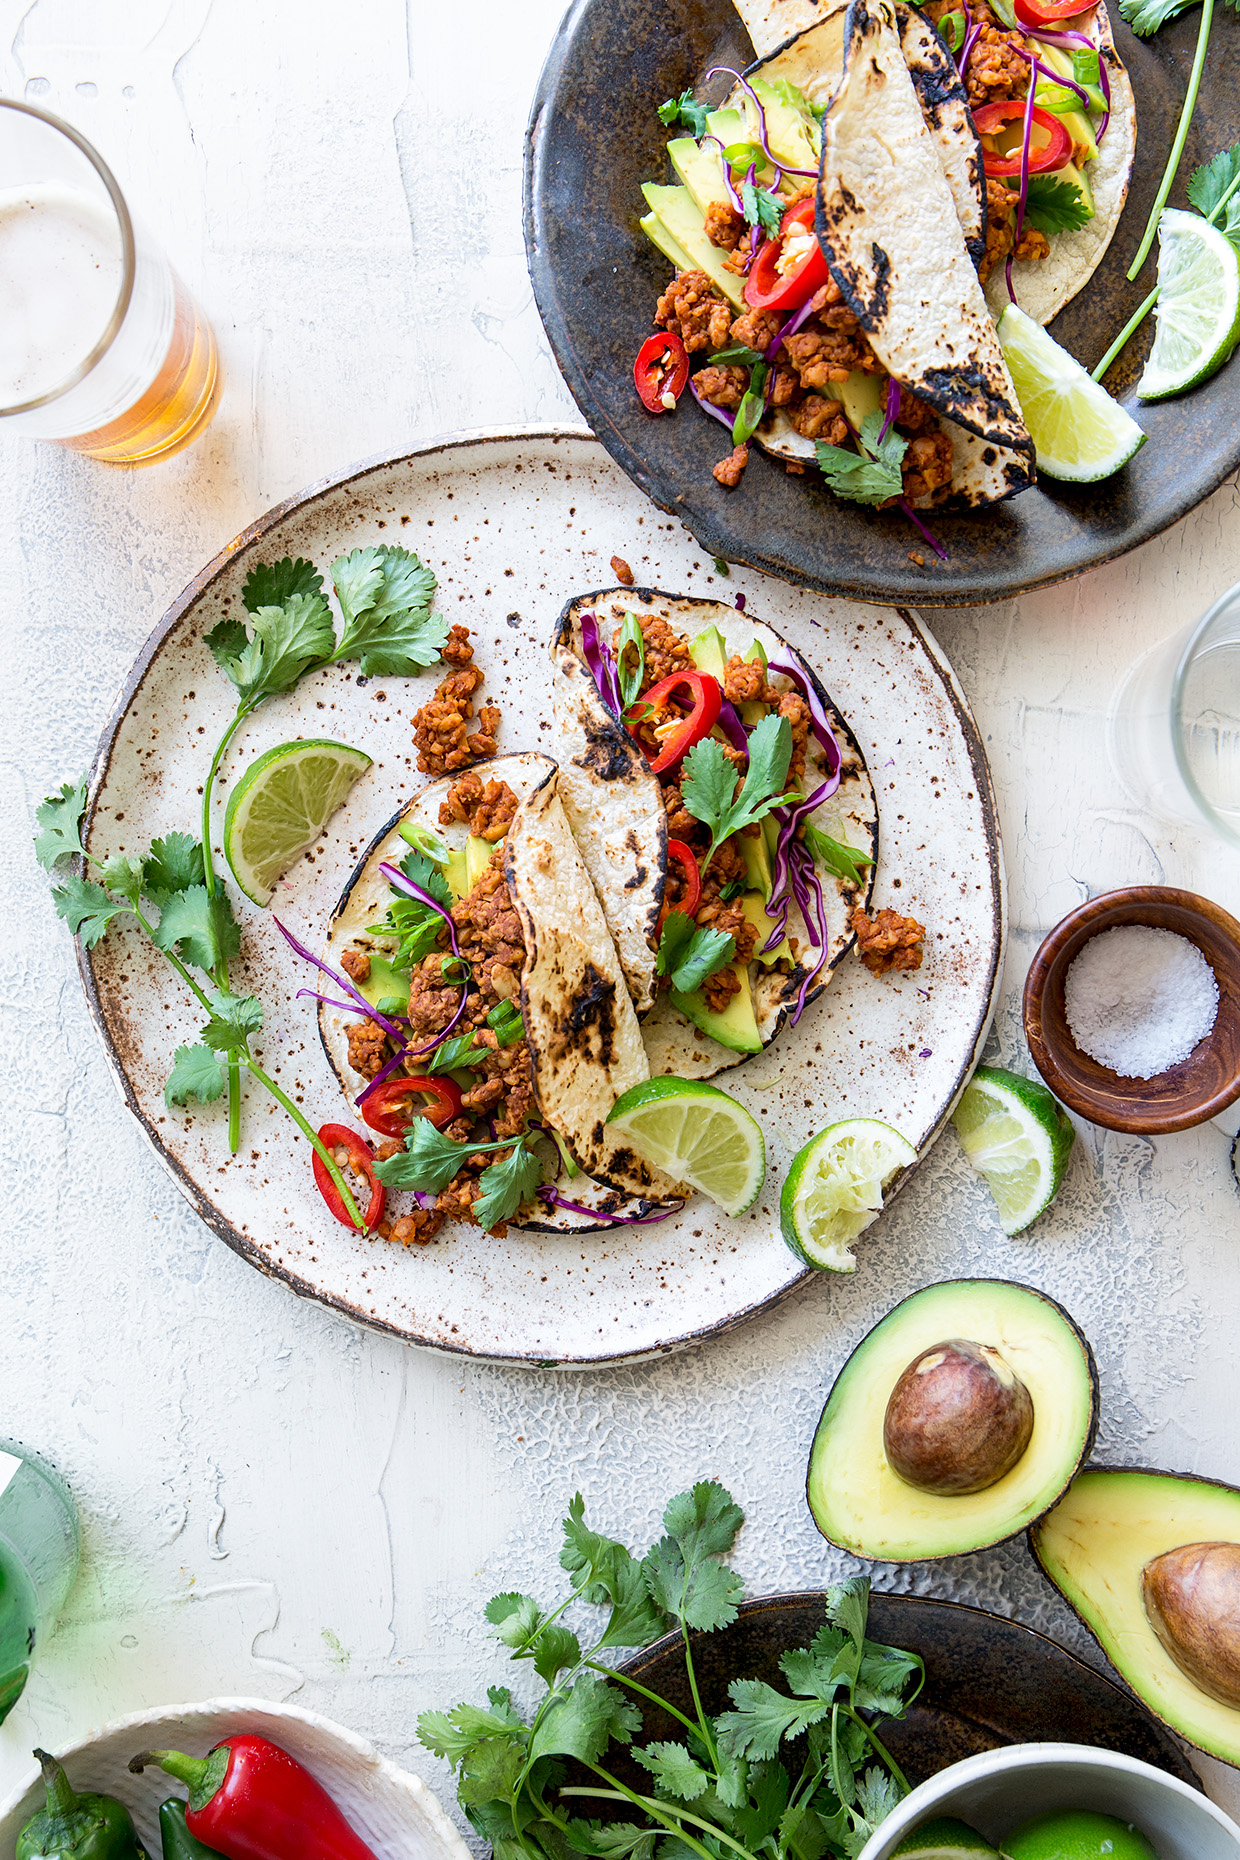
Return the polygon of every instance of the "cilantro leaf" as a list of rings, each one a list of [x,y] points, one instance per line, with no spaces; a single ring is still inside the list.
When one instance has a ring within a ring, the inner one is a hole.
[[[1240,245],[1240,190],[1230,193],[1240,175],[1240,142],[1217,154],[1207,163],[1195,170],[1188,183],[1187,192],[1190,203],[1208,220],[1215,221],[1222,209],[1221,228],[1233,244]]]
[[[220,667],[231,677],[230,665],[243,653],[249,641],[249,634],[243,621],[237,617],[227,617],[219,622],[205,637],[205,642]]]
[[[399,945],[391,958],[394,968],[410,971],[438,946],[444,927],[444,917],[417,898],[395,895],[390,898],[387,916],[367,927],[369,934],[379,937],[396,939]]]
[[[36,858],[43,867],[50,871],[65,857],[78,856],[82,853],[81,824],[87,802],[87,777],[83,776],[76,784],[64,783],[58,794],[46,797],[36,810],[36,821],[40,829],[35,839]]]
[[[644,1748],[633,1748],[634,1759],[654,1776],[660,1789],[670,1795],[685,1801],[693,1801],[705,1792],[709,1780],[706,1772],[682,1743],[665,1741],[652,1743]]]
[[[611,1605],[612,1613],[598,1646],[643,1646],[662,1635],[667,1625],[665,1616],[655,1607],[646,1590],[642,1566],[621,1543],[591,1530],[584,1522],[584,1502],[579,1492],[570,1503],[568,1516],[563,1522],[565,1542],[560,1554],[560,1564],[578,1584],[587,1576],[592,1579],[583,1592],[586,1600],[597,1606]]]
[[[733,1571],[710,1559],[731,1549],[744,1517],[722,1486],[710,1480],[671,1500],[663,1519],[667,1535],[654,1545],[643,1564],[647,1588],[656,1605],[691,1628],[710,1631],[731,1624],[743,1595],[743,1584]]]
[[[748,1766],[748,1795],[752,1800],[740,1803],[734,1818],[736,1829],[752,1852],[756,1853],[780,1825],[789,1799],[790,1783],[787,1772],[779,1762],[766,1762]]]
[[[247,611],[254,613],[266,606],[282,606],[295,594],[315,595],[322,592],[323,581],[314,564],[306,559],[285,557],[273,564],[257,564],[248,574],[242,589],[242,601]]]
[[[868,1577],[853,1577],[827,1587],[825,1604],[828,1623],[849,1635],[859,1656],[863,1647],[868,1614],[870,1583]]]
[[[911,1678],[921,1675],[924,1669],[919,1657],[900,1650],[865,1641],[853,1690],[853,1703],[860,1709],[895,1716],[900,1715],[905,1706],[904,1692]]]
[[[414,847],[401,859],[399,868],[406,878],[426,891],[446,909],[450,908],[453,902],[452,893],[442,870],[422,849]]]
[[[137,904],[142,895],[144,880],[144,862],[118,852],[108,857],[99,868],[100,883],[110,891],[128,898],[131,903]]]
[[[363,676],[410,675],[438,661],[449,631],[447,620],[430,614],[430,604],[437,585],[435,575],[411,552],[396,546],[369,547],[356,550],[335,560],[330,568],[346,626],[334,655],[337,660],[359,660]]]
[[[683,956],[671,973],[671,985],[674,993],[689,994],[700,988],[705,980],[732,961],[736,947],[733,935],[707,926],[696,930]]]
[[[857,1791],[857,1805],[867,1825],[866,1838],[892,1811],[902,1798],[902,1792],[892,1776],[876,1766],[870,1766],[859,1781]]]
[[[184,960],[208,972],[237,956],[240,951],[240,931],[226,895],[220,891],[209,895],[204,885],[198,884],[173,893],[164,903],[159,922],[151,933],[157,947],[166,952],[176,951]]]
[[[765,361],[765,353],[744,344],[733,344],[710,355],[707,359],[711,365],[738,365],[751,367]]]
[[[1027,189],[1025,215],[1026,222],[1049,237],[1062,232],[1078,229],[1087,223],[1091,215],[1080,188],[1071,182],[1055,180],[1051,175],[1035,175],[1030,178]]]
[[[1196,0],[1119,0],[1119,12],[1138,37],[1149,37],[1163,25],[1187,9]]]
[[[691,90],[686,89],[679,97],[668,99],[658,107],[658,115],[661,122],[668,127],[681,126],[688,128],[695,137],[700,139],[706,132],[708,110],[694,100]]]
[[[652,1860],[654,1845],[661,1831],[657,1828],[642,1828],[631,1822],[592,1822],[575,1819],[569,1821],[567,1831],[573,1850],[597,1860]]]
[[[379,1180],[393,1188],[414,1188],[430,1193],[438,1193],[453,1179],[468,1156],[473,1153],[472,1146],[449,1139],[424,1117],[413,1119],[406,1141],[406,1148],[395,1156],[375,1164],[375,1173]]]
[[[216,1052],[202,1043],[191,1046],[181,1045],[175,1050],[173,1067],[163,1090],[167,1106],[183,1106],[192,1098],[202,1104],[210,1103],[222,1094],[225,1083],[225,1073]]]
[[[892,428],[881,442],[879,438],[884,422],[883,415],[876,410],[865,416],[860,431],[861,451],[855,453],[819,440],[815,447],[819,465],[831,488],[839,497],[865,504],[877,504],[902,493],[903,481],[900,467],[908,444]]]
[[[523,1653],[544,1619],[543,1611],[534,1599],[518,1592],[505,1592],[492,1597],[485,1606],[484,1617],[494,1627],[494,1636],[518,1653]]]
[[[864,881],[864,867],[874,866],[875,860],[870,855],[830,836],[818,828],[811,822],[807,822],[804,829],[804,841],[816,863],[837,877],[852,885],[861,886]]]
[[[656,968],[658,975],[665,976],[671,973],[687,950],[696,929],[694,921],[688,914],[679,910],[671,910],[666,919],[659,941],[656,957]]]
[[[781,1741],[798,1735],[831,1712],[831,1703],[823,1699],[789,1699],[780,1694],[763,1680],[734,1680],[729,1687],[729,1695],[737,1709],[720,1715],[716,1723],[721,1748],[733,1756],[758,1761],[775,1758]]]
[[[67,878],[51,894],[57,914],[67,923],[73,935],[80,937],[87,951],[97,945],[112,922],[118,917],[132,915],[132,905],[114,900],[98,883],[74,875]]]
[[[252,632],[248,637],[235,621],[224,621],[207,636],[207,644],[247,705],[254,706],[264,698],[291,689],[308,669],[331,658],[336,643],[329,606],[321,592],[296,591],[281,604],[262,605],[253,611]],[[238,636],[246,638],[243,646],[238,647]]]
[[[702,870],[706,869],[720,844],[745,826],[763,818],[786,798],[784,791],[792,749],[791,727],[788,718],[769,712],[749,734],[748,742],[748,768],[740,793],[736,793],[737,772],[718,741],[707,736],[691,748],[683,763],[682,793],[686,810],[710,828],[713,838]]]
[[[778,232],[787,204],[768,189],[756,186],[754,182],[746,178],[739,189],[744,217],[748,223],[772,237]]]
[[[211,995],[212,1017],[202,1032],[201,1038],[208,1046],[232,1056],[244,1052],[250,1036],[261,1029],[263,1018],[262,1003],[254,996],[238,996],[217,991]]]
[[[558,1755],[573,1757],[585,1763],[596,1763],[611,1741],[628,1744],[641,1726],[640,1712],[609,1682],[588,1674],[579,1678],[569,1692],[551,1701],[530,1740],[531,1758]]]
[[[852,1647],[846,1644],[832,1652],[815,1648],[790,1650],[781,1657],[780,1666],[794,1695],[832,1701],[841,1688],[850,1686],[856,1666],[856,1660]]]
[[[145,864],[144,890],[158,900],[166,899],[168,895],[204,883],[203,846],[192,836],[182,832],[174,832],[153,841]]]
[[[489,1230],[512,1217],[521,1205],[532,1197],[542,1179],[542,1164],[524,1142],[518,1142],[507,1158],[490,1165],[479,1177],[482,1192],[473,1205],[473,1212],[480,1226]]]

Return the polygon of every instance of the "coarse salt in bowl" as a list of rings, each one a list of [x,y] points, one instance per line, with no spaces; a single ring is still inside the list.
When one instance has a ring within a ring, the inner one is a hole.
[[[1240,923],[1211,901],[1189,892],[1163,887],[1127,887],[1087,901],[1053,929],[1032,960],[1024,991],[1025,1032],[1034,1061],[1049,1087],[1071,1111],[1106,1128],[1151,1136],[1188,1128],[1215,1117],[1240,1097]],[[1113,931],[1170,932],[1167,942],[1146,936],[1113,938]]]

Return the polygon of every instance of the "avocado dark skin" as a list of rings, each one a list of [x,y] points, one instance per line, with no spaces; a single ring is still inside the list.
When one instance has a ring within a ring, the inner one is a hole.
[[[1227,1706],[1240,1707],[1240,1544],[1229,1542],[1200,1542],[1177,1547],[1152,1559],[1142,1570],[1142,1593],[1147,1619],[1167,1653],[1198,1689]]]
[[[931,1346],[909,1364],[894,1386],[884,1416],[883,1444],[892,1469],[911,1487],[940,1496],[962,1496],[988,1489],[1008,1473],[1024,1454],[1033,1431],[1034,1409],[1028,1389],[999,1352],[991,1346],[956,1337]]]

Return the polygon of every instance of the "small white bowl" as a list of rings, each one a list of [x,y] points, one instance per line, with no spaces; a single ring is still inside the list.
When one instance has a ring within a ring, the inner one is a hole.
[[[179,1784],[156,1768],[135,1776],[126,1769],[130,1758],[146,1748],[180,1748],[200,1756],[228,1734],[247,1730],[268,1737],[303,1763],[330,1795],[354,1829],[381,1860],[471,1860],[469,1849],[435,1797],[422,1781],[380,1756],[364,1739],[326,1719],[294,1706],[241,1698],[221,1698],[199,1703],[165,1707],[115,1720],[56,1753],[65,1764],[71,1785],[80,1792],[96,1791],[118,1797],[131,1811],[144,1844],[153,1857],[161,1854],[157,1809],[168,1796],[185,1793]],[[26,1819],[45,1802],[37,1770],[0,1804],[0,1860],[13,1860],[17,1836]]]
[[[1093,1747],[1054,1743],[1014,1745],[979,1754],[947,1768],[913,1790],[874,1833],[858,1860],[887,1860],[904,1835],[935,1816],[954,1816],[971,1826],[994,1845],[1029,1818],[1067,1808],[1091,1809],[1132,1823],[1147,1835],[1162,1860],[1240,1860],[1240,1828],[1206,1797],[1165,1772],[1133,1758]]]

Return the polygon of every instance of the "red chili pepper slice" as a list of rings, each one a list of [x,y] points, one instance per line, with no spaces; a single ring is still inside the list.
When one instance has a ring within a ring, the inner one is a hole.
[[[777,267],[789,234],[813,234],[815,203],[811,196],[791,206],[782,218],[778,235],[759,250],[750,268],[744,291],[745,301],[755,309],[792,310],[803,304],[829,280],[828,266],[816,239],[798,262],[781,272]]]
[[[1025,25],[1035,28],[1058,24],[1081,13],[1083,9],[1079,0],[1014,0],[1014,9],[1017,16]]]
[[[669,839],[667,845],[668,858],[681,866],[684,879],[685,896],[673,906],[664,903],[659,925],[660,931],[672,909],[682,912],[691,918],[695,916],[701,894],[701,879],[697,860],[691,848],[685,843],[675,839]]]
[[[346,1167],[365,1178],[370,1187],[370,1202],[363,1215],[366,1230],[373,1231],[383,1214],[386,1195],[385,1187],[375,1176],[373,1152],[358,1132],[339,1124],[329,1123],[321,1127],[318,1133],[320,1140],[330,1151],[342,1146],[349,1152]],[[355,1228],[339,1192],[319,1154],[316,1150],[312,1156],[314,1179],[323,1198],[334,1217],[344,1225]]]
[[[653,772],[660,773],[676,764],[694,744],[707,735],[719,718],[723,694],[718,682],[712,675],[680,670],[656,684],[626,714],[626,725],[645,753],[648,753],[637,732],[647,704],[657,706],[680,690],[688,691],[693,705],[688,714],[662,741],[660,752],[649,764]]]
[[[1050,172],[1062,167],[1072,158],[1072,138],[1063,120],[1036,105],[1033,109],[1028,172],[1034,174]],[[1010,99],[990,103],[973,112],[974,127],[982,138],[995,137],[1015,119],[1023,121],[1026,105],[1022,99]],[[985,175],[996,178],[1019,175],[1021,171],[1021,147],[1019,138],[1015,149],[1005,153],[983,145]],[[1037,131],[1046,139],[1038,140]]]
[[[689,374],[689,357],[682,339],[678,335],[662,332],[648,338],[641,346],[634,367],[635,386],[642,403],[649,412],[657,415],[671,410],[665,405],[664,396],[670,394],[675,401],[684,390]]]
[[[445,1076],[394,1077],[372,1092],[359,1107],[366,1124],[381,1135],[391,1138],[404,1136],[415,1116],[424,1116],[439,1129],[443,1129],[461,1112],[461,1092],[453,1080]],[[420,1104],[419,1098],[429,1100]]]

